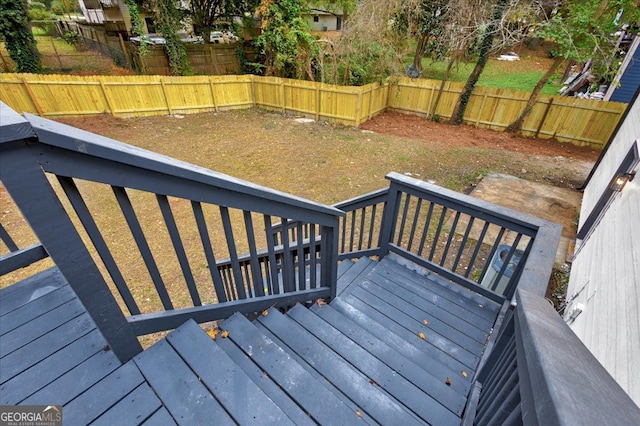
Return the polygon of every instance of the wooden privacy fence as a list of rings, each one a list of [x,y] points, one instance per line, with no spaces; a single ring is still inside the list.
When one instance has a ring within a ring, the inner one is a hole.
[[[0,99],[14,109],[46,116],[111,114],[120,117],[168,114],[182,114],[243,108],[260,107],[344,124],[357,126],[388,108],[438,119],[446,119],[450,117],[464,84],[448,82],[444,86],[439,101],[440,81],[401,78],[382,85],[375,83],[360,87],[340,86],[314,82],[248,75],[173,77],[165,76],[104,76],[94,77],[51,75],[1,74],[0,79]],[[626,104],[574,98],[541,96],[523,126],[523,135],[557,139],[601,149],[606,143],[626,108]],[[518,116],[526,104],[529,94],[524,92],[483,87],[477,87],[472,95],[464,117],[465,123],[481,127],[503,130]]]

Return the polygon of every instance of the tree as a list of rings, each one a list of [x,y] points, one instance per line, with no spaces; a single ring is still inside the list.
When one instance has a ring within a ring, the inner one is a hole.
[[[262,0],[259,10],[259,14],[262,18],[262,32],[256,41],[256,45],[264,56],[265,60],[265,74],[282,77],[295,78],[306,78],[314,80],[313,64],[318,54],[318,47],[307,23],[301,16],[307,7],[306,0]]]
[[[588,57],[593,59],[593,67],[601,77],[616,70],[610,70],[611,56],[615,53],[612,44],[612,34],[619,29],[621,22],[619,14],[622,9],[625,13],[624,18],[636,23],[640,17],[640,12],[636,0],[575,0],[565,2],[561,10],[541,23],[536,33],[538,37],[553,41],[555,45],[553,52],[555,59],[551,66],[541,78],[536,85],[519,117],[506,129],[513,132],[519,132],[528,116],[535,105],[541,90],[565,60],[573,59],[583,63]]]
[[[184,44],[180,39],[176,32],[182,27],[182,21],[184,17],[184,11],[178,7],[181,4],[173,0],[151,0],[155,16],[156,24],[166,42],[165,47],[167,54],[171,75],[184,75],[191,72],[191,68],[186,54],[186,50]]]
[[[31,32],[26,1],[20,0],[3,0],[0,10],[0,33],[6,42],[6,47],[12,60],[16,63],[16,72],[36,73],[40,71],[40,55],[37,49],[36,42]]]
[[[231,21],[235,17],[242,16],[246,13],[252,13],[260,3],[259,0],[191,0],[189,3],[189,13],[194,29],[195,34],[201,36],[207,42],[209,42],[209,36],[211,31],[216,29],[217,25],[222,21]]]
[[[498,24],[501,20],[509,0],[497,0],[493,9],[492,18],[484,33],[480,46],[479,57],[477,62],[472,72],[468,78],[461,94],[457,102],[452,115],[449,122],[453,124],[458,124],[462,123],[465,110],[471,95],[480,76],[488,60],[498,28]]]

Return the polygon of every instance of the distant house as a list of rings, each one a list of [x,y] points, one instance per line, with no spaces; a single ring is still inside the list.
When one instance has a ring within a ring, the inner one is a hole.
[[[605,96],[605,100],[627,103],[633,98],[635,92],[640,85],[640,36],[636,35],[632,42],[620,67],[618,72]]]
[[[105,25],[105,30],[130,34],[133,26],[128,6],[123,0],[78,0],[80,7],[87,22]],[[152,17],[145,13],[145,9],[141,9],[140,14],[146,27],[144,32],[148,33],[153,32],[153,22]]]
[[[344,20],[346,17],[343,11],[340,9],[333,11],[321,7],[311,6],[309,14],[304,15],[312,31],[338,31],[342,30]]]
[[[636,403],[640,405],[640,376],[636,367],[640,361],[640,176],[636,175],[639,169],[640,129],[640,90],[636,83],[633,97],[624,116],[587,180],[580,215],[578,235],[579,243],[576,249],[567,294],[567,304],[563,318],[599,361]],[[640,63],[633,66],[639,70]]]

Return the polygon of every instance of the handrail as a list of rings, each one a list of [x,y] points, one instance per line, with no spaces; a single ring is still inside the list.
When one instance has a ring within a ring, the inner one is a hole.
[[[465,425],[514,424],[540,425],[583,424],[630,425],[640,424],[640,409],[556,312],[547,300],[524,289],[518,289],[515,297],[517,304],[506,320],[494,349],[488,356],[474,383],[474,388],[479,390],[477,397],[470,401],[465,414]]]
[[[335,296],[337,276],[337,233],[339,218],[345,215],[338,209],[273,190],[84,131],[34,116],[27,116],[28,122],[2,104],[3,128],[7,122],[9,136],[1,141],[0,173],[3,183],[46,250],[103,332],[117,356],[124,362],[141,350],[136,335],[177,328],[185,319],[193,318],[200,322],[226,318],[235,312],[257,312],[275,305],[281,306]],[[272,233],[273,219],[296,224],[298,231],[305,227],[316,242],[312,250],[309,241],[283,234],[282,240],[276,244]],[[155,291],[153,303],[130,289],[129,270],[144,265],[150,281],[148,288]],[[91,194],[96,184],[113,194],[109,206],[116,211],[106,218],[94,211]],[[128,268],[129,256],[116,258],[110,248],[115,240],[141,259]],[[63,195],[55,191],[45,173],[51,173],[56,177],[70,207],[82,226],[76,225],[62,203]],[[80,236],[81,231],[86,233],[102,263],[95,261]],[[151,195],[158,205],[146,203],[142,214],[135,198]],[[141,221],[138,215],[150,213],[159,216],[158,222]],[[117,289],[117,295],[112,294],[106,282],[108,275]],[[166,277],[162,269],[167,262],[175,265]],[[158,240],[157,233],[164,235],[161,246],[149,242]],[[118,294],[127,312],[122,311],[115,298]],[[203,262],[203,258],[211,279],[201,271]],[[229,256],[229,261],[220,263],[215,257]],[[115,235],[104,230],[117,229]],[[247,249],[248,256],[238,252]]]

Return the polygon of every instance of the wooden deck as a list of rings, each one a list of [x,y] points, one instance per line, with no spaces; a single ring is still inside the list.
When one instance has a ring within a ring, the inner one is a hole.
[[[402,265],[399,259],[389,256],[378,263],[365,257],[356,262],[344,261],[339,268],[338,296],[330,305],[296,306],[284,314],[273,308],[253,322],[237,313],[220,326],[230,334],[213,340],[191,320],[123,366],[113,354],[100,332],[58,270],[52,269],[0,291],[0,404],[62,404],[65,424],[344,424],[362,421],[371,424],[459,424],[469,394],[473,376],[500,306],[435,275]]]

